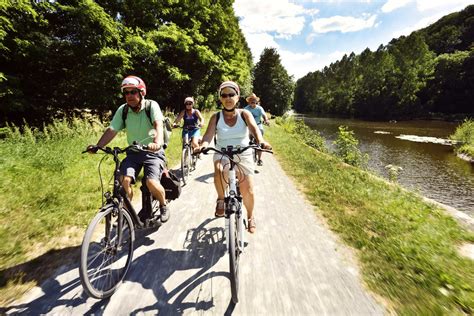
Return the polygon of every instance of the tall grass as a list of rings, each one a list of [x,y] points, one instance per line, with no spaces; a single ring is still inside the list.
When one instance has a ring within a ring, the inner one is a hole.
[[[0,168],[2,172],[0,179],[0,238],[0,269],[15,265],[38,255],[42,252],[60,245],[60,238],[68,227],[85,228],[91,218],[101,205],[100,186],[97,169],[100,155],[80,154],[88,144],[95,144],[106,127],[98,121],[74,118],[70,120],[57,120],[41,129],[24,126],[8,126],[2,129],[2,137],[0,147]],[[173,133],[167,152],[169,166],[177,165],[180,152],[178,133]],[[120,133],[108,146],[126,146],[125,133]],[[105,163],[104,176],[106,181],[111,177],[113,164],[111,158]],[[45,249],[38,249],[37,244],[45,244]],[[58,239],[57,243],[50,241]]]
[[[456,148],[456,152],[468,155],[474,159],[474,120],[469,119],[464,121],[461,125],[457,127],[455,133],[449,137],[457,142]]]
[[[307,198],[326,219],[333,231],[337,232],[346,243],[356,249],[362,268],[364,280],[372,290],[388,300],[393,306],[397,313],[410,315],[457,314],[472,314],[474,310],[474,262],[467,258],[461,257],[457,250],[458,246],[464,242],[474,242],[474,236],[459,227],[455,221],[435,206],[426,203],[418,196],[403,189],[397,185],[391,184],[362,170],[343,163],[338,159],[303,144],[300,138],[288,132],[288,127],[275,125],[266,130],[266,135],[285,171],[294,178],[302,186]]]

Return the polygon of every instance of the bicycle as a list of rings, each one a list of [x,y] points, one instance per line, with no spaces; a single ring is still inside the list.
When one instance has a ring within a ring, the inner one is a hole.
[[[255,164],[258,162],[258,154],[257,150],[254,149],[253,152],[252,157],[253,155],[253,160]],[[250,140],[249,145],[256,145],[257,143],[255,137],[252,135],[250,135]]]
[[[183,127],[184,136],[183,141],[182,151],[181,158],[181,168],[182,178],[183,184],[186,184],[188,178],[191,171],[195,170],[198,158],[197,155],[193,154],[193,150],[191,145],[191,141],[188,136],[188,132],[194,127]]]
[[[152,197],[143,178],[141,187],[142,195],[142,212],[152,216],[143,220],[139,217],[120,182],[120,173],[119,168],[120,162],[119,155],[129,150],[145,151],[148,147],[136,144],[124,148],[97,147],[93,148],[105,153],[99,164],[99,173],[104,201],[99,211],[90,223],[85,233],[81,246],[80,265],[79,270],[81,282],[85,291],[89,296],[99,299],[103,299],[109,297],[117,290],[127,273],[132,261],[135,236],[135,229],[161,227],[160,215],[156,215],[159,210],[160,203]],[[112,154],[115,166],[113,178],[113,191],[104,192],[102,177],[100,172],[101,164],[108,155]]]
[[[227,250],[229,257],[229,263],[231,290],[231,294],[233,303],[238,303],[239,277],[239,264],[240,256],[243,252],[245,244],[243,231],[246,226],[242,210],[242,197],[240,193],[239,184],[236,174],[235,168],[238,162],[234,160],[234,156],[242,153],[249,149],[272,153],[272,151],[264,149],[256,145],[251,145],[244,147],[237,147],[229,146],[220,150],[210,147],[205,148],[201,151],[204,155],[211,151],[227,156],[230,162],[228,178],[228,186],[226,187],[224,200],[225,206],[225,230]]]

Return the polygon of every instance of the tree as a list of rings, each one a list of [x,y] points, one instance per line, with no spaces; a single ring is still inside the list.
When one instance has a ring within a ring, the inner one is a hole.
[[[254,71],[254,78],[253,83],[254,91],[262,100],[264,108],[275,115],[282,115],[290,108],[293,101],[294,83],[291,77],[281,63],[280,57],[275,48],[265,48],[262,53],[259,61],[256,65]]]

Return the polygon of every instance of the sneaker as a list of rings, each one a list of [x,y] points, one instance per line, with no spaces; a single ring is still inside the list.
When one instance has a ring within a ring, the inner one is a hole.
[[[262,160],[258,160],[257,164],[258,166],[262,166],[263,165],[263,161]]]
[[[169,214],[169,210],[167,206],[166,205],[161,207],[160,208],[160,214],[161,222],[163,222],[163,223],[168,221],[170,215]]]

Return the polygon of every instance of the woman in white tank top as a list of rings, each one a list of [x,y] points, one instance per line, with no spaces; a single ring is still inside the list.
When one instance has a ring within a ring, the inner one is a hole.
[[[264,148],[271,149],[270,145],[264,140],[251,113],[237,108],[237,104],[240,96],[240,88],[235,82],[229,81],[224,81],[219,88],[219,98],[222,104],[223,108],[219,115],[219,121],[217,122],[217,114],[213,115],[210,120],[200,148],[201,150],[209,145],[215,134],[217,139],[215,147],[219,149],[231,145],[235,146],[239,145],[243,147],[249,145],[249,132],[255,136],[257,143],[262,145]],[[237,171],[237,175],[244,205],[247,211],[248,223],[248,228],[250,233],[255,233],[256,227],[253,211],[254,207],[254,197],[253,182],[254,164],[252,156],[252,151],[248,150],[239,156],[240,162]],[[220,154],[214,154],[214,182],[216,191],[218,195],[215,216],[220,217],[224,216],[224,200],[225,183],[223,180],[224,167],[229,165]]]

